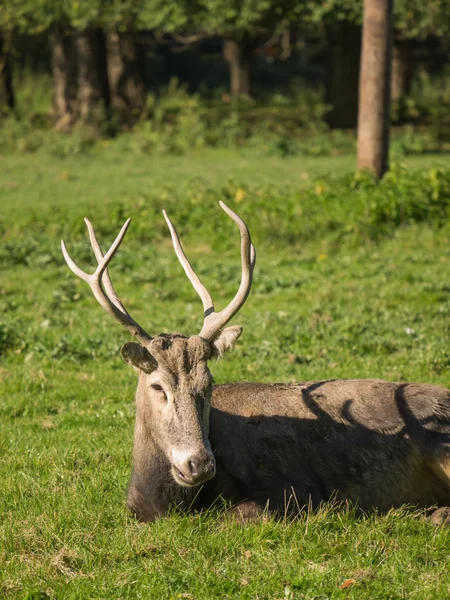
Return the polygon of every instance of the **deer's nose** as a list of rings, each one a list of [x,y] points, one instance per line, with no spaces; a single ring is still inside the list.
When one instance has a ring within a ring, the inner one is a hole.
[[[185,455],[182,457],[173,452],[173,466],[176,471],[176,480],[183,485],[197,485],[214,477],[216,469],[215,460],[212,453],[208,452],[187,456]]]
[[[190,470],[190,474],[193,478],[194,477],[198,476],[199,472],[199,464],[197,460],[190,460],[188,464],[189,470]]]

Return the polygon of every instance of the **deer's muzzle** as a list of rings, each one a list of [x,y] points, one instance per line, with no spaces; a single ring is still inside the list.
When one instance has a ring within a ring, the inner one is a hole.
[[[185,452],[174,450],[172,452],[172,474],[175,480],[178,484],[186,487],[190,487],[198,485],[214,477],[216,470],[215,460],[212,452],[205,450],[195,453],[189,452]]]

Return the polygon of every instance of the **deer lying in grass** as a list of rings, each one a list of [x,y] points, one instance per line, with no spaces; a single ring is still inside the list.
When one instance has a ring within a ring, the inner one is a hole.
[[[238,225],[241,236],[242,275],[239,290],[229,305],[219,313],[215,311],[212,298],[195,273],[184,253],[174,226],[164,211],[178,258],[203,303],[204,323],[199,335],[189,337],[176,333],[151,336],[129,315],[114,290],[107,268],[124,237],[130,221],[126,222],[106,255],[101,250],[90,222],[86,222],[98,266],[92,276],[84,272],[72,261],[62,241],[64,258],[72,271],[89,284],[95,297],[104,310],[136,337],[138,343],[128,342],[121,349],[123,359],[138,371],[132,477],[128,494],[128,506],[142,520],[151,521],[166,514],[173,505],[195,510],[213,505],[219,497],[230,503],[242,518],[256,518],[266,510],[275,514],[295,511],[307,505],[314,507],[331,497],[354,502],[364,511],[375,509],[382,511],[405,504],[427,507],[450,505],[450,391],[433,385],[386,382],[381,380],[330,380],[293,384],[235,383],[213,387],[207,360],[221,356],[232,348],[243,331],[239,326],[224,327],[244,304],[250,290],[256,254],[246,224],[224,204],[220,206]]]

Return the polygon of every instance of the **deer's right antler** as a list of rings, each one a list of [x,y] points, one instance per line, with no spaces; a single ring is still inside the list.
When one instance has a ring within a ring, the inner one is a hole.
[[[256,252],[251,240],[250,233],[247,226],[241,218],[222,202],[220,200],[219,205],[232,219],[238,226],[241,236],[241,260],[242,264],[241,281],[238,291],[232,301],[220,312],[215,311],[211,296],[194,271],[182,248],[177,231],[165,211],[163,213],[171,234],[175,252],[187,276],[201,299],[204,310],[204,322],[199,335],[205,339],[211,341],[242,307],[246,300],[251,288],[253,271],[256,260]]]
[[[118,249],[125,235],[131,219],[127,220],[107,253],[104,255],[96,238],[94,230],[88,219],[85,219],[92,247],[98,263],[98,267],[93,274],[89,274],[83,271],[77,266],[68,253],[63,240],[61,240],[61,246],[63,255],[68,266],[77,276],[88,283],[96,299],[105,311],[122,325],[145,346],[152,338],[129,314],[124,307],[113,287],[107,268],[109,263]]]
[[[253,271],[256,260],[255,248],[251,242],[249,230],[242,219],[221,201],[220,206],[237,224],[241,234],[241,256],[242,266],[241,281],[238,291],[232,301],[220,312],[215,311],[211,296],[194,271],[182,248],[177,232],[165,211],[163,213],[170,230],[176,254],[194,288],[200,296],[204,310],[204,322],[199,335],[207,340],[212,341],[220,331],[242,307],[251,289]],[[96,237],[93,227],[89,220],[85,219],[89,234],[90,240],[98,265],[94,273],[89,274],[81,270],[71,258],[67,251],[64,241],[61,241],[62,253],[69,268],[79,277],[88,283],[95,297],[104,310],[123,326],[145,346],[152,340],[151,336],[132,318],[123,305],[114,288],[107,269],[109,263],[118,249],[125,235],[131,219],[127,220],[107,253],[104,255]]]

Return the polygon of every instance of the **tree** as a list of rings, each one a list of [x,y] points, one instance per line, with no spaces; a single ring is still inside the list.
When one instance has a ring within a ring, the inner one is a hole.
[[[359,36],[362,19],[363,0],[309,0],[308,4],[309,10],[308,19],[316,30],[322,30],[328,42],[328,52],[326,86],[327,102],[333,106],[329,119],[332,125],[349,127],[356,122],[358,91],[360,44]],[[396,0],[394,4],[394,42],[392,60],[392,98],[397,100],[409,92],[414,71],[414,45],[416,40],[426,38],[429,34],[441,37],[448,36],[450,29],[450,2],[446,0]]]
[[[63,0],[4,0],[0,14],[0,30],[31,35],[47,31],[51,32],[50,38],[54,84],[54,108],[57,125],[67,127],[80,120],[85,121],[96,118],[99,112],[103,112],[108,104],[108,92],[106,76],[106,64],[104,60],[102,33],[97,24],[101,10],[103,0],[79,0],[75,2],[67,2]]]
[[[54,96],[53,104],[54,108],[55,124],[58,129],[67,130],[76,124],[85,123],[97,123],[104,118],[110,105],[109,83],[107,73],[105,38],[102,30],[97,27],[88,27],[81,30],[77,30],[57,24],[53,24],[50,35]]]
[[[378,177],[382,176],[388,167],[391,68],[392,52],[392,26],[393,0],[364,0],[362,49],[359,94],[358,131],[358,169],[368,168],[373,171]]]
[[[152,22],[155,29],[161,33],[174,35],[175,39],[184,42],[189,42],[206,37],[219,36],[224,40],[223,46],[224,58],[230,67],[230,91],[233,96],[251,95],[251,74],[255,51],[261,39],[279,34],[306,9],[306,3],[293,0],[196,0],[190,2],[186,0],[173,0],[169,2],[162,0],[146,0],[147,25]]]
[[[60,3],[60,10],[54,24],[51,37],[53,70],[55,85],[55,108],[58,124],[62,127],[71,126],[76,123],[101,120],[103,116],[108,116],[112,107],[121,123],[131,124],[141,117],[146,105],[146,88],[144,80],[144,65],[136,43],[139,15],[142,11],[142,3],[135,0],[81,0],[73,3]]]
[[[10,52],[11,36],[7,34],[0,34],[0,117],[5,114],[14,109],[15,105],[15,100],[12,79],[12,71],[10,57]]]
[[[311,30],[323,36],[327,43],[326,56],[326,70],[325,79],[326,101],[332,108],[327,118],[330,124],[335,127],[355,127],[357,120],[359,68],[360,63],[362,0],[309,0],[307,13],[305,19]]]
[[[307,9],[307,3],[290,0],[198,0],[198,10],[196,14],[196,25],[210,35],[220,35],[224,40],[224,57],[230,68],[230,91],[232,96],[251,95],[251,74],[255,50],[262,37],[274,37],[280,34],[294,22],[300,20],[302,15]]]
[[[33,0],[2,0],[0,12],[0,116],[11,111],[15,105],[15,98],[13,86],[13,79],[11,59],[15,35],[20,32],[29,31],[37,33],[41,30],[41,23],[43,20],[39,14],[40,13],[38,4],[33,6]]]
[[[359,69],[361,50],[361,27],[351,22],[338,21],[326,26],[327,49],[326,76],[325,82],[326,102],[332,107],[326,119],[334,127],[351,128],[356,127],[358,106],[358,89]]]
[[[160,0],[111,0],[104,3],[101,18],[101,22],[106,37],[107,65],[111,99],[111,103],[121,123],[130,125],[140,118],[145,111],[147,90],[144,78],[144,60],[142,49],[137,42],[139,31],[145,29],[155,29],[158,25],[162,14],[166,14]]]
[[[229,65],[230,73],[230,93],[232,97],[237,97],[241,95],[251,96],[251,73],[253,61],[253,56],[255,48],[255,38],[249,34],[244,33],[239,35],[229,36],[224,39],[223,52],[224,58]]]
[[[110,97],[109,82],[107,72],[106,42],[104,33],[100,27],[90,26],[75,33],[74,39],[77,62],[77,94],[75,107],[76,122],[85,123],[91,122],[97,124],[106,116],[106,112],[110,106]]]
[[[396,0],[394,6],[394,38],[392,62],[392,99],[398,101],[410,93],[415,67],[415,46],[418,40],[423,40],[430,35],[442,38],[448,36],[450,29],[450,3],[446,0],[428,0],[424,2],[420,0]]]
[[[67,29],[59,24],[54,24],[51,29],[49,38],[51,53],[51,63],[53,78],[53,109],[56,122],[56,128],[64,130],[70,128],[74,120],[76,96],[77,92],[77,79],[76,72],[77,64],[73,36],[67,35]]]
[[[54,105],[57,128],[68,129],[76,124],[90,123],[95,124],[104,119],[107,114],[110,104],[109,84],[107,75],[106,44],[101,21],[103,5],[102,0],[79,0],[75,2],[67,3],[62,0],[53,0],[52,5],[51,48],[54,85]]]
[[[412,84],[415,64],[414,45],[414,41],[410,39],[403,39],[397,36],[394,39],[392,55],[391,90],[391,97],[393,101],[399,101],[410,93]]]
[[[108,76],[111,98],[111,103],[121,123],[132,124],[140,118],[145,110],[146,102],[146,87],[144,79],[144,72],[143,55],[136,43],[134,32],[130,31],[113,30],[106,33],[106,39]]]
[[[45,31],[49,32],[54,94],[54,114],[56,126],[62,129],[69,129],[77,123],[97,122],[109,115],[111,104],[115,107],[122,120],[133,120],[139,117],[145,105],[146,93],[143,77],[143,66],[133,41],[139,14],[142,10],[142,3],[137,0],[78,0],[74,3],[63,0],[4,0],[0,14],[0,31],[16,31],[31,35]]]

